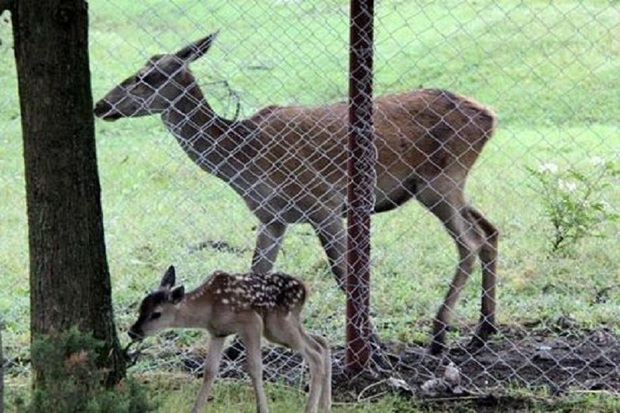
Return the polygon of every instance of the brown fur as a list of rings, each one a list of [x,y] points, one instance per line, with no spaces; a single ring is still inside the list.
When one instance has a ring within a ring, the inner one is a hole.
[[[346,210],[348,105],[341,103],[313,107],[297,106],[268,106],[247,119],[231,121],[220,117],[212,110],[188,67],[189,63],[206,54],[216,35],[212,35],[186,46],[175,54],[155,56],[137,73],[109,92],[95,107],[95,115],[108,120],[160,113],[164,122],[189,157],[203,169],[227,182],[243,199],[259,221],[256,245],[252,262],[252,273],[267,273],[272,270],[287,226],[292,223],[306,222],[312,225],[326,252],[333,273],[340,286],[344,288],[346,272],[346,236],[341,217]],[[476,336],[481,343],[494,331],[497,230],[482,214],[466,202],[464,192],[467,176],[495,129],[495,114],[472,99],[439,89],[423,89],[378,97],[374,101],[374,141],[377,151],[375,198],[374,212],[392,210],[415,197],[442,222],[454,241],[459,253],[459,262],[447,295],[435,319],[432,350],[437,353],[443,346],[446,330],[461,289],[472,272],[476,257],[481,259],[483,282],[481,317]]]
[[[331,362],[329,345],[323,337],[310,334],[304,329],[301,320],[301,312],[308,293],[307,286],[300,280],[284,273],[262,274],[231,274],[217,270],[199,287],[186,294],[183,286],[175,287],[175,269],[171,266],[164,275],[158,289],[145,297],[141,303],[139,317],[129,330],[130,338],[137,340],[155,334],[167,328],[205,328],[210,335],[209,346],[204,367],[203,383],[192,411],[196,413],[202,410],[207,401],[221,361],[224,339],[231,334],[239,334],[247,349],[248,369],[254,386],[257,402],[257,412],[264,413],[268,412],[267,399],[263,388],[261,352],[261,335],[273,342],[300,352],[310,367],[310,391],[305,413],[329,412],[331,407]]]
[[[260,312],[267,311],[277,311],[285,313],[299,309],[304,305],[308,293],[304,283],[293,277],[283,273],[255,274],[251,273],[241,274],[231,274],[217,270],[202,285],[188,295],[188,300],[200,299],[204,296],[204,300],[209,300],[237,312],[252,310]]]

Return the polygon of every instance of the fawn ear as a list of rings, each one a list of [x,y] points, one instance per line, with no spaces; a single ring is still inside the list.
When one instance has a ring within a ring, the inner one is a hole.
[[[175,283],[175,270],[174,266],[171,265],[166,272],[163,277],[160,284],[160,287],[165,289],[169,289],[173,287]]]
[[[180,302],[184,297],[185,293],[184,289],[185,290],[183,285],[182,285],[175,288],[171,291],[169,296],[169,300],[172,304],[176,304]]]
[[[219,30],[206,37],[192,43],[175,53],[175,56],[187,63],[193,62],[204,55],[208,50],[219,33]]]

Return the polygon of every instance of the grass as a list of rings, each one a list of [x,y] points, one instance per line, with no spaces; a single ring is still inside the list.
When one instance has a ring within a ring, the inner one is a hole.
[[[427,413],[440,411],[476,412],[485,407],[486,411],[515,411],[533,413],[590,411],[605,412],[620,412],[620,401],[615,395],[599,391],[577,393],[559,398],[551,398],[546,391],[524,393],[521,389],[513,389],[494,400],[490,399],[486,403],[504,401],[504,405],[498,404],[495,410],[475,398],[461,399],[456,407],[448,401],[436,400],[427,402],[390,395],[347,403],[334,403],[332,413]],[[150,398],[157,406],[157,413],[173,413],[190,410],[200,385],[199,381],[184,375],[166,373],[162,374],[150,374],[140,379],[144,385]],[[251,385],[247,382],[221,380],[215,383],[213,389],[213,399],[208,402],[208,412],[213,413],[228,413],[232,411],[243,413],[255,413]],[[305,396],[303,391],[283,385],[269,384],[266,388],[271,413],[285,413],[303,411],[305,403]],[[21,377],[7,382],[12,392],[6,406],[6,413],[19,413],[14,400],[28,400],[28,383]]]
[[[592,304],[598,290],[620,283],[619,224],[610,222],[603,227],[606,237],[582,239],[571,256],[556,257],[548,255],[550,227],[526,169],[547,162],[585,167],[594,156],[620,161],[620,94],[617,82],[620,69],[620,7],[617,2],[597,1],[416,2],[393,0],[377,4],[375,86],[377,94],[423,86],[446,88],[473,96],[494,108],[500,119],[499,129],[472,172],[467,195],[501,230],[499,277],[499,322],[512,324],[569,314],[582,327],[608,326],[618,332],[620,301]],[[244,116],[267,104],[319,104],[347,98],[347,0],[198,2],[189,0],[138,2],[94,0],[90,2],[93,94],[96,98],[138,68],[151,54],[171,51],[214,30],[223,29],[214,48],[192,67],[217,110],[230,117],[234,107],[223,88],[210,82],[226,79],[240,96]],[[224,184],[203,173],[188,160],[155,117],[96,124],[107,245],[118,325],[124,332],[135,315],[135,305],[145,290],[154,287],[166,266],[173,262],[188,286],[194,286],[215,267],[243,271],[249,266],[256,221],[237,196]],[[413,342],[427,339],[428,325],[450,281],[457,252],[437,221],[413,202],[398,210],[373,217],[372,307],[383,338]],[[16,81],[8,23],[0,21],[0,194],[0,264],[2,268],[0,310],[6,325],[3,337],[9,360],[29,357],[27,222]],[[299,225],[289,230],[277,267],[307,279],[314,290],[307,310],[308,326],[328,334],[333,343],[343,343],[344,299],[336,289],[320,247],[309,226]],[[478,318],[479,274],[467,286],[455,316],[456,326],[470,324]],[[229,383],[219,388],[225,399],[220,411],[253,410],[248,394]],[[163,399],[162,412],[185,406],[195,392],[195,383]],[[374,405],[339,406],[337,411],[408,411],[389,398]],[[275,411],[298,411],[303,399],[298,393],[275,386],[272,391],[294,400],[295,406],[274,404]],[[194,250],[191,246],[206,241],[224,241],[240,252]],[[620,206],[620,192],[601,194],[611,206]],[[195,346],[197,334],[183,333],[180,344]]]

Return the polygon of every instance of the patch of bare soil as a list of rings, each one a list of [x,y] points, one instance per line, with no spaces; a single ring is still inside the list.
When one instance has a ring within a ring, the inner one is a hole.
[[[620,395],[620,338],[604,328],[593,330],[578,330],[569,325],[564,328],[549,328],[543,322],[526,327],[500,327],[499,333],[482,348],[475,352],[468,351],[466,340],[450,343],[450,347],[440,356],[432,356],[422,345],[402,343],[385,343],[380,357],[373,357],[367,370],[357,373],[350,373],[345,368],[345,352],[343,347],[335,347],[332,352],[334,400],[346,402],[375,399],[387,394],[399,394],[405,398],[414,399],[418,405],[428,404],[431,410],[443,410],[466,405],[477,411],[494,411],[499,407],[503,411],[517,411],[527,406],[529,399],[516,397],[515,389],[525,389],[552,397],[565,395],[575,391],[605,390]],[[279,347],[266,347],[264,351],[265,379],[300,387],[307,369],[299,355]],[[221,376],[232,378],[245,377],[243,352],[239,352],[234,359],[224,359]],[[184,369],[200,375],[202,357],[185,353],[182,357]]]
[[[462,407],[464,402],[477,411],[494,410],[500,405],[503,411],[515,411],[526,407],[530,399],[515,397],[516,389],[525,389],[551,396],[561,396],[576,391],[602,390],[620,395],[620,339],[605,329],[586,331],[565,331],[560,333],[546,329],[528,331],[524,328],[504,327],[496,337],[475,353],[466,348],[467,341],[455,343],[441,356],[431,356],[423,346],[398,343],[386,344],[385,354],[390,364],[388,369],[372,362],[374,369],[355,375],[348,374],[336,361],[333,384],[335,397],[344,400],[367,399],[389,393],[400,394],[435,406],[456,403]],[[344,359],[343,350],[338,349],[334,353],[337,361]]]

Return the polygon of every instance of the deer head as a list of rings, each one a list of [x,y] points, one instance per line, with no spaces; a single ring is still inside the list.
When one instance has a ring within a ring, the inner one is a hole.
[[[203,98],[195,79],[188,67],[190,63],[203,56],[209,49],[219,32],[216,32],[191,44],[172,54],[155,55],[148,60],[144,67],[135,74],[127,78],[109,92],[95,104],[94,115],[104,120],[112,121],[125,117],[139,117],[165,112],[181,96],[190,93],[198,99]]]
[[[185,290],[183,285],[174,288],[175,280],[175,270],[174,266],[170,266],[162,278],[159,288],[145,297],[140,306],[138,319],[129,330],[128,334],[132,340],[140,340],[144,338],[155,334],[163,329],[171,327],[174,321],[175,315],[175,308],[181,302],[185,295]]]

